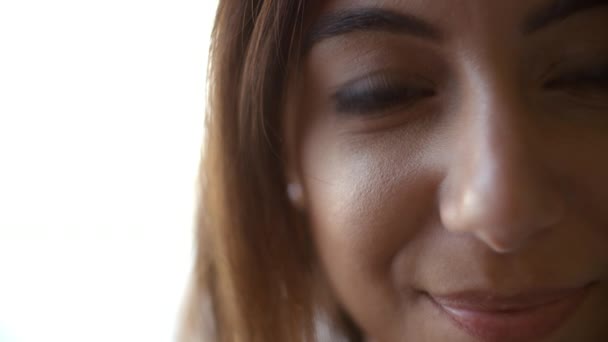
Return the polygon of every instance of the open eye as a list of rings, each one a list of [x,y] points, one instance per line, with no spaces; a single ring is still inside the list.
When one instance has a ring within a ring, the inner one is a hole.
[[[339,89],[332,97],[335,103],[335,108],[338,113],[344,114],[367,115],[380,113],[384,111],[398,107],[408,107],[425,98],[433,96],[435,92],[428,84],[422,85],[421,82],[403,81],[388,75],[373,75],[349,83]]]

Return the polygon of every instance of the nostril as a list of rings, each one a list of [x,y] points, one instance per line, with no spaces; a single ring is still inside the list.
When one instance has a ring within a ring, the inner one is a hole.
[[[505,234],[503,229],[496,229],[499,227],[487,227],[487,229],[476,231],[476,237],[493,251],[502,254],[512,253],[520,249],[530,241],[535,234],[533,231],[523,232],[517,235],[511,234]]]
[[[447,150],[451,152],[444,165],[446,173],[440,185],[438,208],[444,228],[451,232],[468,234],[482,241],[495,251],[506,252],[527,244],[526,242],[558,224],[564,215],[564,194],[560,191],[558,176],[544,158],[543,150],[537,147],[545,145],[530,127],[527,120],[533,117],[516,97],[507,96],[499,92],[492,92],[485,103],[477,101],[463,113],[461,129],[454,136],[453,145]]]

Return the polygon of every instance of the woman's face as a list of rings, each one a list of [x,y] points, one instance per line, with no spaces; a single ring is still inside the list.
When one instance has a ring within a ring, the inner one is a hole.
[[[490,0],[323,1],[312,21],[307,40],[309,46],[294,90],[298,143],[289,178],[303,187],[304,200],[301,205],[310,219],[318,259],[340,304],[371,341],[608,341],[608,177],[608,1],[576,0]]]

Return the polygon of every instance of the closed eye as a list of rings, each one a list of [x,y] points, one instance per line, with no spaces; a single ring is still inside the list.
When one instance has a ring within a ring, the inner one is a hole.
[[[413,82],[405,82],[394,79],[388,76],[373,76],[352,82],[340,88],[332,97],[335,103],[335,111],[341,114],[367,115],[374,114],[379,114],[390,109],[398,107],[408,107],[425,98],[435,95],[435,91],[428,85],[413,84]]]
[[[545,88],[552,90],[557,90],[565,88],[583,88],[608,89],[608,65],[604,65],[602,66],[594,67],[565,73],[560,76],[545,83]]]

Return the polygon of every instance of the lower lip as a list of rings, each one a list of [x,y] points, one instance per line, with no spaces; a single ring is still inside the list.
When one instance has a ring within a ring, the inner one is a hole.
[[[584,299],[587,292],[587,288],[567,293],[567,295],[549,303],[510,311],[494,311],[483,308],[476,309],[474,304],[463,307],[457,305],[443,304],[429,295],[431,302],[447,315],[459,328],[482,341],[490,342],[513,341],[537,341],[557,330],[567,318],[573,314]]]

